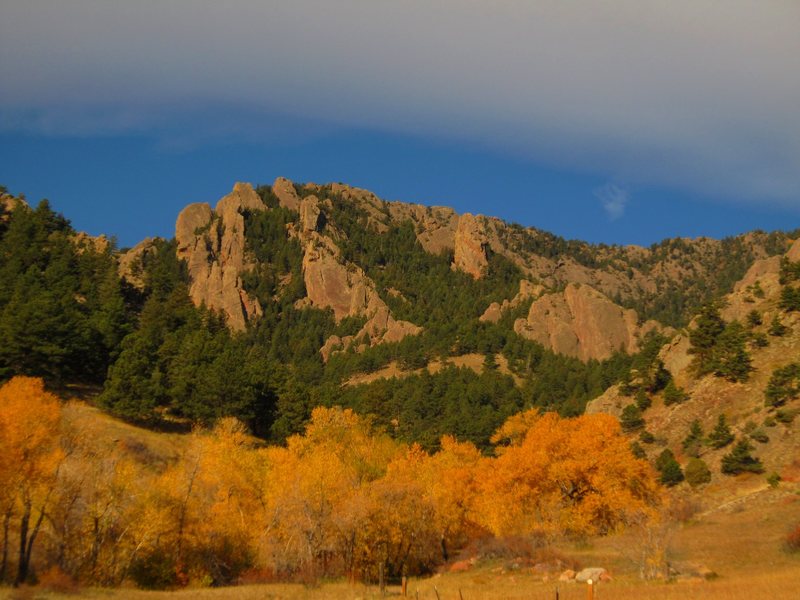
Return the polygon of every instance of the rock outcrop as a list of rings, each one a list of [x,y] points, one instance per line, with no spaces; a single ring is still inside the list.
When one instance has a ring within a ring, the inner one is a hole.
[[[479,319],[482,322],[487,322],[496,323],[501,319],[503,314],[508,310],[518,307],[527,300],[538,297],[546,290],[541,284],[534,284],[527,280],[523,279],[520,282],[520,290],[512,300],[505,299],[502,303],[494,302],[489,305]]]
[[[272,190],[279,202],[281,206],[295,211],[299,210],[300,203],[300,199],[296,191],[293,183],[289,180],[279,176],[273,183]]]
[[[213,310],[221,311],[226,317],[229,327],[240,332],[244,329],[248,320],[261,315],[261,308],[257,300],[249,296],[242,287],[241,274],[250,267],[245,258],[245,236],[243,211],[248,210],[266,210],[264,203],[249,184],[237,183],[230,194],[221,199],[214,210],[206,203],[189,204],[180,214],[176,223],[177,255],[186,260],[191,281],[190,295],[196,305],[203,304]]]
[[[359,267],[341,262],[338,249],[331,239],[311,231],[306,237],[306,245],[303,263],[303,270],[308,300],[312,306],[332,309],[337,323],[347,316],[366,316],[368,320],[359,332],[353,336],[331,336],[320,351],[326,362],[333,352],[347,349],[351,346],[361,347],[372,346],[385,342],[396,342],[408,335],[415,335],[421,332],[421,328],[409,322],[395,320],[385,303],[376,291],[374,283]]]
[[[616,350],[623,350],[630,353],[637,352],[639,337],[657,324],[649,323],[642,328],[637,325],[637,315],[635,311],[618,306],[601,293],[586,285],[569,284],[563,292],[544,295],[533,303],[526,319],[517,319],[514,329],[521,336],[536,341],[558,353],[576,357],[584,361],[592,359],[602,360],[611,356]]]
[[[145,282],[143,277],[144,271],[144,266],[148,259],[155,256],[158,251],[156,244],[156,238],[146,238],[126,252],[121,254],[118,259],[118,272],[119,276],[135,288],[141,290],[145,289]]]
[[[479,279],[484,276],[488,267],[488,258],[487,254],[488,240],[480,219],[466,212],[459,218],[454,243],[454,256],[453,267],[470,275],[475,279]]]

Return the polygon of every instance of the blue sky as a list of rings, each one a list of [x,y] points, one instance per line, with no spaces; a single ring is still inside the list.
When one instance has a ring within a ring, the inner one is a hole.
[[[238,180],[269,184],[279,174],[300,181],[339,181],[371,189],[383,198],[452,206],[460,212],[484,213],[592,242],[648,244],[670,236],[723,236],[753,229],[800,228],[800,68],[800,3],[775,1],[611,2],[454,0],[390,2],[300,0],[290,3],[241,0],[110,3],[99,0],[33,1],[0,4],[0,183],[34,201],[46,197],[82,231],[115,235],[124,247],[150,235],[170,236],[177,212],[188,202],[216,201]]]

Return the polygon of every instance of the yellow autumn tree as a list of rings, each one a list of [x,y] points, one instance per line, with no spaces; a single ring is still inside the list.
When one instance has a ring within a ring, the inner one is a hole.
[[[45,390],[43,381],[37,378],[15,377],[0,387],[0,444],[2,459],[0,466],[0,489],[2,489],[3,531],[1,575],[6,580],[10,561],[10,542],[13,537],[17,543],[15,586],[27,581],[33,551],[53,497],[64,455],[59,443],[61,412],[58,398]]]
[[[547,536],[604,534],[623,526],[628,519],[652,513],[661,500],[661,492],[652,469],[648,463],[633,456],[615,418],[607,415],[586,415],[565,420],[553,413],[540,415],[533,410],[512,418],[498,430],[495,441],[509,440],[509,444],[498,449],[498,458],[483,459],[480,469],[480,491],[475,506],[474,517],[496,535],[539,534]]]
[[[370,420],[360,417],[348,409],[319,407],[314,410],[304,434],[288,438],[286,448],[269,448],[268,455],[271,484],[270,488],[269,511],[273,519],[269,538],[271,559],[270,563],[276,571],[295,576],[303,575],[313,580],[321,575],[346,570],[352,575],[357,550],[360,546],[364,519],[370,514],[370,501],[364,494],[369,483],[382,477],[399,446],[385,434],[375,431]]]

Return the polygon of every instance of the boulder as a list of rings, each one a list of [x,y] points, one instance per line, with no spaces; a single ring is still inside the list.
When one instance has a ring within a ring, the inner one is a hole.
[[[578,582],[587,582],[591,579],[593,583],[597,583],[601,581],[608,581],[610,578],[606,569],[599,567],[590,567],[582,570],[575,575],[575,580]]]
[[[561,573],[559,577],[559,581],[564,582],[575,582],[576,571],[568,569]]]

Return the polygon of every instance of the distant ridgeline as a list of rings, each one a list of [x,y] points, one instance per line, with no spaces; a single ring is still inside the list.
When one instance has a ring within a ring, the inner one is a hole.
[[[129,250],[118,250],[112,241],[78,233],[43,200],[35,209],[1,189],[0,202],[0,382],[18,374],[41,376],[58,388],[77,383],[102,389],[96,401],[113,413],[146,425],[208,423],[232,415],[247,423],[256,435],[278,442],[301,430],[315,406],[344,406],[374,416],[376,424],[398,438],[433,449],[446,432],[488,450],[492,433],[514,412],[537,406],[574,416],[614,383],[629,383],[656,364],[659,350],[676,328],[685,327],[702,306],[729,293],[755,260],[783,254],[796,234],[755,232],[722,241],[671,239],[647,248],[591,245],[487,217],[457,214],[450,209],[383,201],[366,191],[342,185],[299,185],[280,178],[271,187],[240,184],[213,209],[207,204],[192,204],[179,214],[174,240],[148,239]]]

